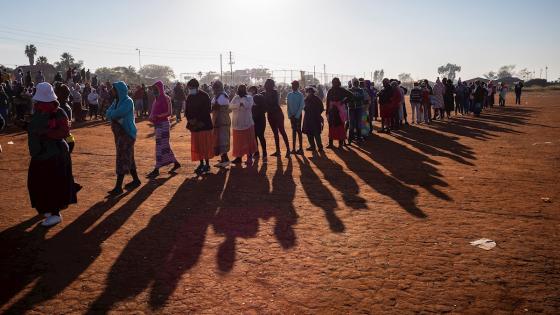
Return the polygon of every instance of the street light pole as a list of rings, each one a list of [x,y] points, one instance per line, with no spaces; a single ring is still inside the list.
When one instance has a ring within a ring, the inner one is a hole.
[[[141,69],[141,52],[139,48],[136,48],[136,49],[138,52],[138,56],[139,70]]]

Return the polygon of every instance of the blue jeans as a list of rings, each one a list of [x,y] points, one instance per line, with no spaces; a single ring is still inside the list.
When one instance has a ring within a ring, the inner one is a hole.
[[[349,110],[349,139],[351,140],[359,138],[362,138],[361,131],[361,121],[363,108],[352,108],[350,109]]]

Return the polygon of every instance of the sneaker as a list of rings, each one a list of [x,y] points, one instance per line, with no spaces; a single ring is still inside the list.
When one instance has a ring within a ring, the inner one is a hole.
[[[55,225],[61,222],[62,220],[62,218],[60,214],[58,215],[52,215],[45,219],[41,224],[42,226],[46,227],[50,227]]]

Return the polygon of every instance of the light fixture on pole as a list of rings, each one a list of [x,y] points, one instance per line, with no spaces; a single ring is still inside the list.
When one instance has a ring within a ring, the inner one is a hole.
[[[138,51],[138,57],[139,71],[141,68],[141,52],[139,48],[136,48],[136,51]]]

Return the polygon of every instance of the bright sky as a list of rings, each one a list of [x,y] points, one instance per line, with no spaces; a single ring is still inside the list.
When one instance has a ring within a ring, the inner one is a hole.
[[[328,73],[342,73],[369,77],[372,70],[384,68],[386,76],[395,77],[402,72],[411,73],[413,78],[436,78],[438,66],[451,62],[463,66],[460,78],[471,78],[504,65],[515,64],[517,70],[526,68],[539,74],[548,65],[548,78],[554,80],[560,77],[560,0],[498,0],[492,1],[398,0],[214,0],[210,1],[164,0],[111,0],[80,1],[52,0],[4,0],[1,5],[3,14],[0,20],[0,64],[14,66],[28,63],[23,47],[31,42],[38,47],[38,56],[45,55],[50,62],[55,62],[63,51],[68,51],[92,70],[102,66],[138,65],[137,47],[141,49],[141,62],[170,65],[177,74],[211,70],[219,71],[219,54],[224,53],[224,72],[227,68],[227,51],[233,51],[235,69],[264,66],[273,69],[300,69],[321,72],[325,63]]]

